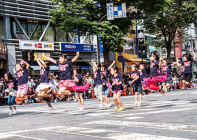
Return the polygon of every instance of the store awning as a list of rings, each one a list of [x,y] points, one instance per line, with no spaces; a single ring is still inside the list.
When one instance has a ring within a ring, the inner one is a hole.
[[[135,63],[136,62],[142,63],[142,59],[140,58],[125,58],[126,61],[133,62]],[[148,61],[143,59],[143,63],[148,63]]]

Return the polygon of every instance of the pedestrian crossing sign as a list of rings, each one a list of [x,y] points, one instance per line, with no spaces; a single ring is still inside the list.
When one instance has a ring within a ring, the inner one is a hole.
[[[114,18],[122,18],[122,6],[116,6],[118,7],[114,7]]]
[[[123,18],[127,17],[126,14],[126,3],[122,3],[122,6],[117,6],[113,7],[113,3],[107,3],[107,16],[108,20],[114,20],[114,18]]]

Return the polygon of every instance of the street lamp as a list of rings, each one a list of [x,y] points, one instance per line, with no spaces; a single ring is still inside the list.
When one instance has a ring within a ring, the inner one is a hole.
[[[141,45],[141,49],[142,59],[142,65],[143,63],[143,55],[144,53],[142,45],[144,42],[144,35],[141,31],[139,34],[138,32],[139,45]]]

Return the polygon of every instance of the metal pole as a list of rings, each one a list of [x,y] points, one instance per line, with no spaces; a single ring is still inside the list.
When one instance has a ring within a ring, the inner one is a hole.
[[[37,29],[39,25],[39,24],[38,22],[35,28],[30,37],[30,40],[32,38]]]
[[[138,43],[138,28],[136,24],[136,50],[138,58],[139,58],[139,54]],[[137,25],[137,20],[136,23]]]
[[[142,65],[143,63],[143,50],[142,45],[141,43],[141,48],[142,60]]]
[[[43,41],[42,40],[50,24],[50,21],[49,21],[44,31],[39,39],[39,41]]]
[[[97,60],[98,58],[97,62],[100,63],[100,56],[99,43],[99,38],[97,34]]]
[[[30,40],[28,36],[25,31],[16,17],[14,17],[15,20],[18,25],[28,40]]]

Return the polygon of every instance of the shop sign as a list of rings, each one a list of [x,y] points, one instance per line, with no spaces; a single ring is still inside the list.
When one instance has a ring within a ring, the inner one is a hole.
[[[93,45],[87,44],[80,44],[66,43],[60,43],[60,51],[73,51],[88,52],[94,52],[94,48]]]
[[[19,48],[23,50],[49,50],[53,51],[54,49],[54,43],[48,42],[40,42],[28,41],[24,41],[20,40],[19,43]]]
[[[43,53],[35,52],[34,55],[34,61],[35,59],[36,54],[37,56],[37,57],[41,59],[42,60],[46,61],[49,60],[43,57]],[[45,56],[50,57],[50,53],[45,53],[44,52]]]

